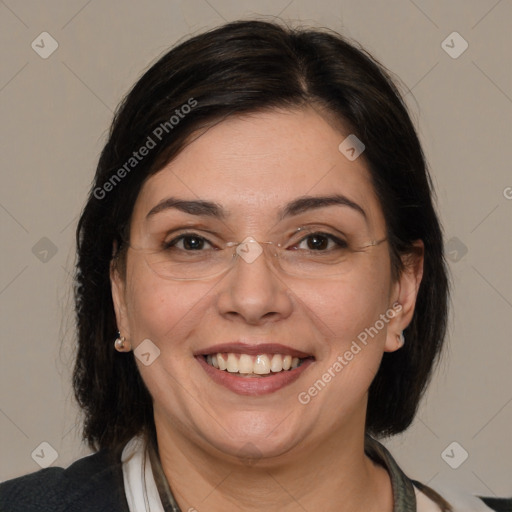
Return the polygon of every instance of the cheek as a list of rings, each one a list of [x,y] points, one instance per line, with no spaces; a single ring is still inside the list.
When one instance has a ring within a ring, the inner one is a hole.
[[[375,330],[375,326],[383,314],[388,310],[387,298],[389,293],[390,280],[383,268],[378,267],[365,273],[348,276],[334,284],[312,294],[310,290],[306,304],[312,313],[308,316],[316,322],[317,330],[322,329],[323,349],[318,370],[306,381],[299,398],[309,401],[310,412],[326,427],[336,428],[354,414],[365,409],[366,394],[378,370],[382,357],[386,331],[386,324]],[[344,411],[343,414],[332,414],[332,411]]]
[[[378,260],[357,271],[352,272],[335,281],[330,282],[323,286],[315,286],[310,284],[301,288],[296,287],[297,294],[310,311],[312,319],[316,318],[318,326],[336,349],[342,349],[366,329],[374,325],[381,315],[388,310],[391,281],[389,266],[385,258],[383,262]],[[384,335],[385,329],[379,335]]]
[[[134,264],[128,276],[128,293],[127,300],[130,329],[136,345],[139,340],[149,338],[161,348],[172,339],[174,344],[178,344],[185,331],[192,329],[197,325],[197,316],[208,291],[204,284],[191,282],[183,283],[162,279],[149,270]]]

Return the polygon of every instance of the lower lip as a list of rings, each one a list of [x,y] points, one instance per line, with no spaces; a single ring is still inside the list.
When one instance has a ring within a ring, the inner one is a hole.
[[[306,359],[299,367],[262,377],[243,377],[236,373],[231,373],[227,371],[217,369],[206,362],[202,356],[196,356],[196,359],[210,377],[217,383],[227,388],[236,393],[243,395],[262,395],[272,393],[281,389],[297,380],[301,375],[314,361],[311,359]]]

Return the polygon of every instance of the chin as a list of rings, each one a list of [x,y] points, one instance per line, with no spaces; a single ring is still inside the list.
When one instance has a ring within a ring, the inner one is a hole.
[[[289,438],[283,439],[256,438],[248,436],[242,436],[237,439],[233,439],[229,442],[223,443],[218,443],[214,446],[224,454],[239,461],[243,465],[253,466],[257,465],[264,466],[266,462],[275,462],[275,459],[284,456],[294,448],[298,443]]]
[[[290,421],[290,417],[279,418],[276,420],[275,414],[269,415],[259,412],[242,414],[231,422],[224,418],[223,427],[219,426],[215,430],[211,430],[211,420],[209,430],[204,436],[208,443],[217,450],[228,456],[234,457],[244,464],[253,465],[266,459],[283,456],[299,444],[303,436]]]

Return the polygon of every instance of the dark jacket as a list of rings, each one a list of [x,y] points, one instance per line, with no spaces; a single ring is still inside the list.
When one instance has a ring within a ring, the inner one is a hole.
[[[129,512],[124,490],[121,461],[114,461],[107,451],[101,451],[76,461],[66,469],[55,467],[47,468],[0,484],[0,512]]]

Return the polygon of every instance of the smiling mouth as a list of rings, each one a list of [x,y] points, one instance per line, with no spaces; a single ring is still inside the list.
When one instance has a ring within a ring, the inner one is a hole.
[[[243,377],[266,377],[280,373],[291,371],[299,367],[307,360],[315,360],[312,356],[301,358],[283,354],[262,354],[254,355],[239,353],[220,353],[204,355],[202,356],[208,365],[222,371]]]

